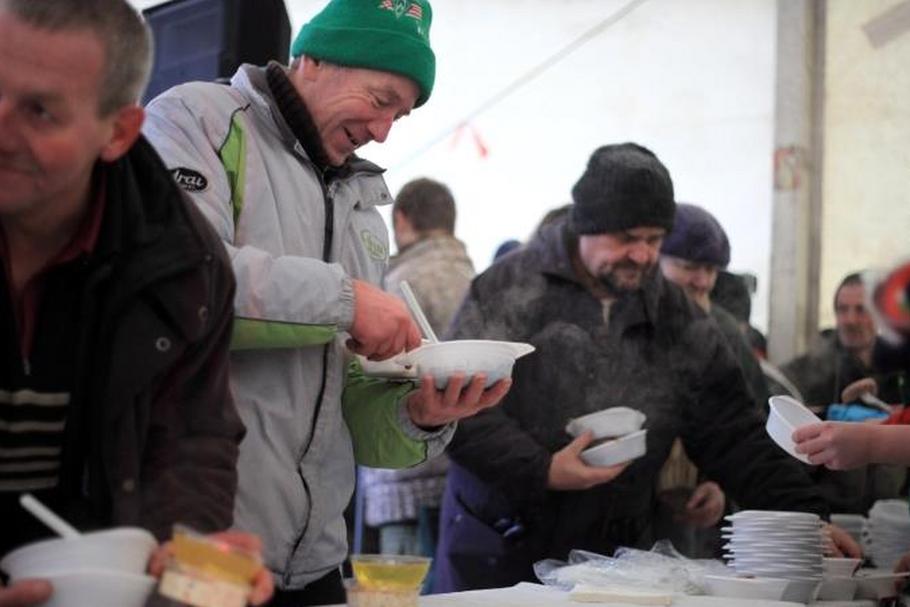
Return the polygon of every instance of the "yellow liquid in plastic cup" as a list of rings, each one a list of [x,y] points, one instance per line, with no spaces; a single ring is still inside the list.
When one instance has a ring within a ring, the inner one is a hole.
[[[420,587],[429,569],[431,559],[427,557],[396,555],[352,555],[351,560],[353,572],[357,583],[365,589],[402,590],[416,589]]]

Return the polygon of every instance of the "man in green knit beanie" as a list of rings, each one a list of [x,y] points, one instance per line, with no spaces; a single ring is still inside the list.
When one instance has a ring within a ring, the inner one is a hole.
[[[420,345],[420,333],[402,301],[379,289],[388,262],[388,229],[375,207],[392,202],[380,168],[355,154],[365,143],[385,141],[394,122],[429,100],[435,79],[435,59],[429,40],[432,12],[427,0],[333,0],[304,25],[293,43],[291,65],[241,66],[229,85],[192,83],[175,87],[148,104],[145,132],[188,197],[201,209],[225,243],[237,278],[230,387],[248,432],[240,448],[234,525],[262,536],[266,564],[275,576],[277,591],[272,606],[344,603],[339,567],[348,554],[343,512],[354,490],[355,463],[388,469],[414,466],[441,453],[454,433],[454,422],[499,402],[512,382],[504,379],[486,390],[484,376],[453,375],[445,391],[437,391],[431,377],[416,384],[364,377],[351,352],[379,361]]]

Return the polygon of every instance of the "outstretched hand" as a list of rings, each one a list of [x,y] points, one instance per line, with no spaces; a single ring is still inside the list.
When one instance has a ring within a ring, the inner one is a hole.
[[[553,454],[548,473],[547,488],[554,490],[583,490],[612,481],[624,471],[630,462],[621,463],[613,466],[605,467],[589,466],[580,457],[580,453],[590,446],[594,434],[590,431],[586,431],[560,450]]]
[[[473,415],[500,402],[512,385],[511,378],[502,379],[489,388],[484,390],[486,379],[485,374],[476,374],[469,383],[463,373],[451,376],[444,390],[437,390],[432,376],[426,375],[421,378],[420,388],[409,396],[407,402],[407,409],[412,422],[419,427],[430,428],[441,426]]]
[[[705,481],[697,486],[686,504],[686,508],[681,518],[685,521],[699,528],[708,528],[718,524],[723,514],[725,506],[725,494],[718,484],[712,481]]]
[[[793,432],[796,453],[806,454],[813,465],[824,465],[833,470],[844,470],[858,467],[869,463],[871,458],[870,452],[873,441],[876,426],[862,423],[822,422],[801,427]]]
[[[843,390],[841,394],[841,402],[846,403],[850,403],[859,401],[861,396],[866,393],[878,396],[878,383],[872,378],[862,378],[847,385]]]

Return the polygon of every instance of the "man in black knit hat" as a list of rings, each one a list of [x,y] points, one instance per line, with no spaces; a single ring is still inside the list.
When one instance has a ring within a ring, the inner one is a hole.
[[[543,558],[565,558],[572,548],[609,554],[618,546],[650,547],[656,477],[678,436],[698,468],[746,508],[806,511],[826,515],[828,509],[800,465],[769,441],[737,365],[714,322],[677,287],[663,279],[657,266],[661,243],[674,222],[674,192],[669,172],[652,152],[633,143],[599,147],[572,192],[574,201],[569,217],[546,226],[526,247],[504,258],[476,278],[453,324],[451,338],[505,339],[533,343],[538,352],[516,362],[514,384],[502,405],[461,421],[449,449],[452,463],[442,509],[435,590],[445,591],[504,586],[535,580],[532,565]],[[593,442],[590,432],[573,439],[563,430],[569,419],[615,406],[631,407],[646,414],[647,453],[636,460],[611,467],[589,467],[579,455]]]

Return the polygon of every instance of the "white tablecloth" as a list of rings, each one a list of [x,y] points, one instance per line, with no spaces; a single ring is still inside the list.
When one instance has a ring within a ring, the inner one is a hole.
[[[513,587],[421,596],[419,600],[420,607],[542,607],[565,606],[580,607],[600,605],[607,607],[628,607],[625,603],[582,603],[570,601],[567,593],[554,588],[537,584],[521,583]],[[703,596],[678,596],[673,599],[673,607],[806,607],[798,603],[775,601]],[[822,602],[812,604],[818,607],[875,607],[875,601]]]

